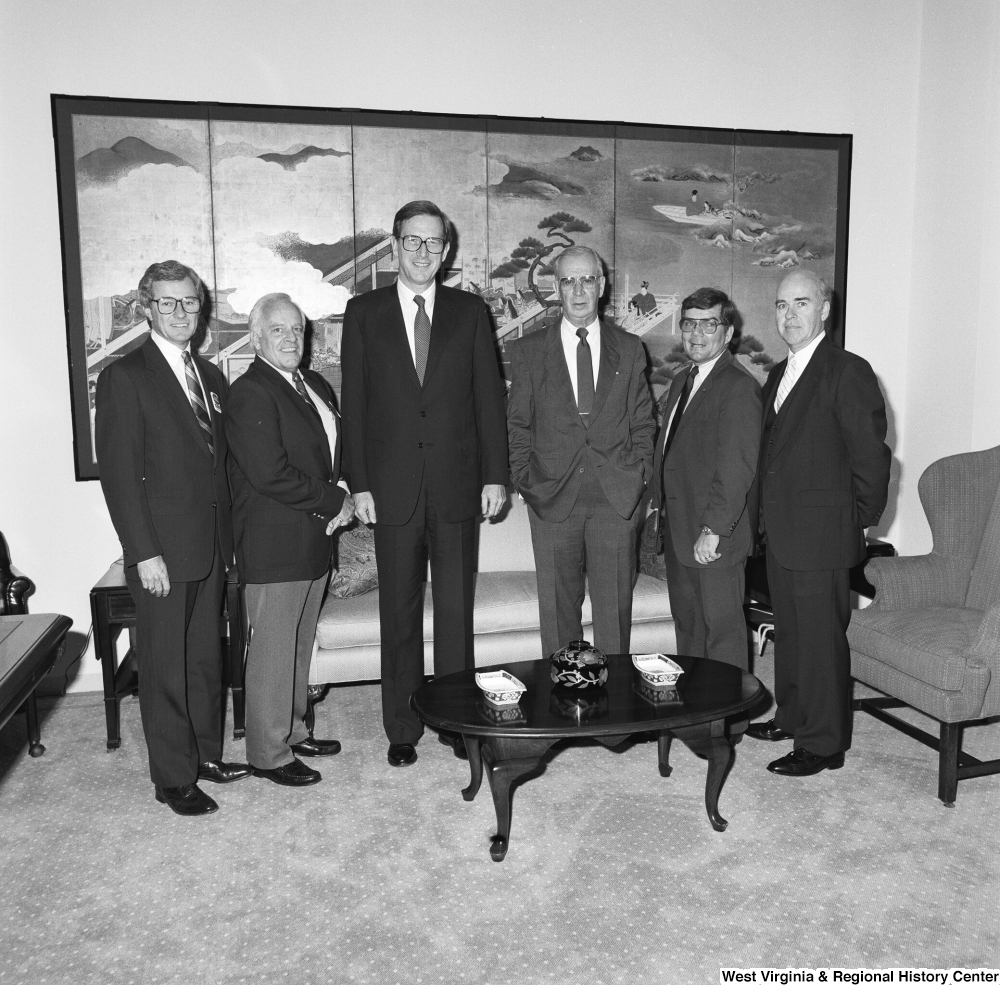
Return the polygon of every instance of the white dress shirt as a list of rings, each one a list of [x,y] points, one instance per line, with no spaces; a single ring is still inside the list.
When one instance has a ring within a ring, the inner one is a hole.
[[[561,339],[564,353],[575,397],[578,402],[577,353],[580,340],[576,333],[577,329],[564,317],[561,323]],[[586,339],[590,348],[593,370],[593,378],[596,392],[599,373],[601,349],[600,330],[600,322],[596,319],[590,324],[585,326],[588,332]]]
[[[712,359],[698,366],[698,372],[692,381],[692,385],[686,402],[689,403],[710,373],[721,356],[725,349],[723,349]],[[663,428],[663,441],[665,441],[674,417],[678,411],[680,404],[679,399],[672,409],[670,414]],[[690,374],[690,367],[688,371]]]
[[[415,319],[418,309],[414,299],[417,294],[404,285],[401,280],[397,279],[397,291],[403,316],[410,351],[416,368],[415,341]],[[422,295],[424,299],[424,309],[429,319],[433,322],[433,313],[436,294],[436,281],[434,281]]]
[[[151,331],[151,337],[165,358],[171,370],[177,379],[185,395],[190,399],[183,356],[183,352],[190,352],[190,341],[182,350],[153,331]],[[208,397],[196,363],[192,354],[192,364],[202,392],[202,400],[210,415],[221,413],[219,409],[214,407]]]
[[[303,375],[303,384],[318,412],[327,435],[332,463],[335,457],[338,432],[336,419],[326,403],[324,398],[311,387]],[[288,382],[295,393],[297,399],[302,399],[295,384],[293,373],[278,367],[262,356],[261,357],[265,362]],[[340,480],[337,484],[349,492],[349,488],[344,481]]]
[[[781,408],[777,401],[778,394],[782,389],[782,384],[788,379],[787,391],[782,399],[786,401],[789,394],[811,359],[818,346],[825,336],[822,331],[817,337],[796,353],[789,351],[786,368],[779,383],[775,398],[775,412]]]

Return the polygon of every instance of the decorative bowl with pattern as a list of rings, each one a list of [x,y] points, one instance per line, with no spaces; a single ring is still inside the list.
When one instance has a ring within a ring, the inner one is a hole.
[[[482,691],[486,701],[497,707],[503,707],[516,705],[527,688],[522,682],[505,670],[490,672],[479,672],[475,674],[476,683]]]
[[[678,680],[683,673],[683,669],[664,654],[655,653],[653,654],[632,654],[632,661],[646,685],[655,688],[671,688],[675,686]]]
[[[566,687],[579,689],[602,686],[608,681],[608,663],[607,656],[587,641],[581,640],[571,642],[565,647],[550,656],[550,677],[553,683]]]

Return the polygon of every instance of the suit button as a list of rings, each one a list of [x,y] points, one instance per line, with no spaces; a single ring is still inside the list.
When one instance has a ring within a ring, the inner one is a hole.
[[[212,504],[212,508],[215,509],[217,508],[217,505],[214,501]]]
[[[419,415],[421,418],[425,418],[426,416],[426,412],[421,410]]]
[[[421,449],[425,446],[424,445],[423,442],[418,442],[417,447]]]
[[[586,468],[581,467],[579,470],[580,473],[584,473],[585,469]]]

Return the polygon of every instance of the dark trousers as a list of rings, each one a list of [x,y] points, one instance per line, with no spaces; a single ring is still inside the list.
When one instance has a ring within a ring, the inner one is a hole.
[[[557,522],[544,521],[529,507],[528,511],[536,569],[541,633],[542,656],[547,657],[572,641],[583,639],[582,606],[588,584],[593,614],[593,645],[606,653],[628,653],[630,646],[632,595],[636,576],[637,522],[638,506],[632,517],[624,520],[609,503],[591,468],[585,478],[577,503],[565,521]]]
[[[290,746],[309,736],[304,720],[307,709],[309,673],[318,618],[329,576],[328,570],[319,579],[280,583],[245,585],[245,593],[252,634],[247,655],[245,680],[246,698],[246,761],[261,769],[273,769],[290,764],[294,758]]]
[[[220,626],[226,567],[217,549],[212,568],[205,580],[190,582],[171,582],[170,593],[158,598],[143,589],[134,567],[128,568],[125,577],[136,606],[135,646],[139,684],[140,713],[148,751],[150,776],[155,786],[174,787],[196,782],[199,763],[221,758],[224,704],[223,673]]]
[[[441,520],[424,484],[411,520],[401,525],[375,524],[374,535],[379,584],[381,647],[381,686],[384,728],[390,743],[416,743],[423,728],[409,704],[410,696],[423,682],[424,668],[423,627],[423,585],[429,558],[433,607],[434,675],[441,676],[474,667],[473,626],[475,518],[454,522]]]
[[[769,548],[766,553],[767,571],[775,628],[774,649],[776,710],[774,720],[778,727],[794,734],[794,747],[825,756],[850,749],[852,736],[850,654],[846,633],[850,615],[849,569],[798,571],[783,568]]]
[[[664,555],[671,613],[675,622],[678,653],[717,660],[748,670],[748,639],[746,621],[743,608],[745,582],[744,563],[717,568],[718,562],[692,567],[681,563],[672,541],[669,523],[664,517],[663,526]],[[689,557],[693,557],[694,536],[691,543],[682,546]]]

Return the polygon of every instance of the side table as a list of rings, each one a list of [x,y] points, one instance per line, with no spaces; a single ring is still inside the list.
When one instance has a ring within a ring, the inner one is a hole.
[[[110,752],[121,745],[119,703],[125,694],[137,695],[139,685],[135,664],[135,657],[131,646],[119,665],[115,644],[122,630],[135,625],[135,605],[126,583],[123,562],[119,558],[92,588],[90,596],[96,656],[102,663],[107,734],[107,747]],[[227,575],[225,595],[225,617],[228,623],[228,646],[225,660],[227,683],[233,690],[233,738],[243,738],[245,728],[244,659],[247,633],[242,595],[235,567]]]

